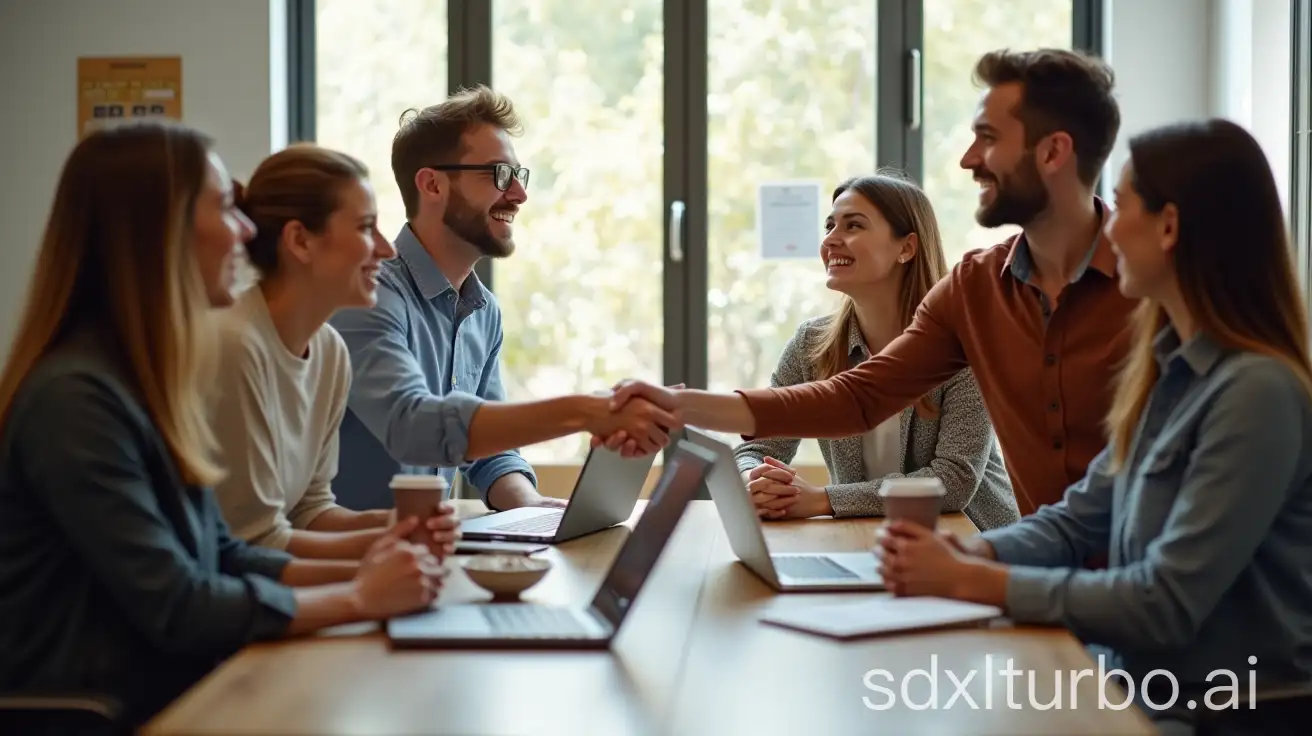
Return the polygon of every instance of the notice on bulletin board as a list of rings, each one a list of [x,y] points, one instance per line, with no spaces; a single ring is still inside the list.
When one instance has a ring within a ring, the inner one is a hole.
[[[80,136],[100,125],[136,118],[161,117],[182,120],[182,82],[181,57],[86,57],[78,59],[78,128]]]
[[[758,188],[757,224],[761,258],[769,260],[818,257],[822,237],[821,206],[821,185],[814,181],[791,181],[760,184]]]

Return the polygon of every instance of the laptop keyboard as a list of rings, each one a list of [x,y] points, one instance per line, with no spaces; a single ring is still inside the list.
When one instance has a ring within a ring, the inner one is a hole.
[[[529,533],[548,533],[553,532],[558,528],[563,516],[563,509],[517,521],[491,527],[491,531],[499,531]]]
[[[777,573],[796,579],[858,579],[859,575],[827,557],[818,555],[803,555],[801,556],[776,556],[772,558]]]
[[[578,620],[572,610],[546,606],[524,605],[492,605],[482,607],[484,618],[495,633],[512,635],[517,637],[552,638],[580,637],[588,634],[587,630]]]

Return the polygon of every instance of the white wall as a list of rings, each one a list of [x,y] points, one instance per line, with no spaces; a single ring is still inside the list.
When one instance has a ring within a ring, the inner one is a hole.
[[[1207,115],[1209,103],[1209,45],[1210,23],[1207,0],[1106,0],[1110,22],[1103,25],[1108,30],[1105,53],[1115,72],[1122,119],[1121,132],[1109,162],[1104,181],[1115,181],[1127,155],[1126,142],[1130,136],[1152,127]]]
[[[0,354],[7,352],[61,164],[77,140],[77,57],[111,55],[180,55],[183,61],[183,119],[216,137],[219,151],[234,174],[245,178],[265,155],[285,144],[285,121],[274,134],[274,117],[285,119],[285,85],[270,64],[271,48],[285,49],[285,25],[271,27],[271,17],[283,17],[283,0],[0,0],[0,88],[9,102],[0,117],[0,160],[6,168],[4,194],[0,199],[0,221],[6,224],[4,241],[0,246]]]
[[[1116,72],[1123,119],[1118,143],[1109,162],[1108,175],[1113,181],[1125,159],[1128,138],[1152,126],[1209,116],[1225,117],[1247,127],[1260,142],[1275,172],[1284,203],[1288,209],[1288,183],[1290,167],[1290,0],[1108,0],[1107,55]]]

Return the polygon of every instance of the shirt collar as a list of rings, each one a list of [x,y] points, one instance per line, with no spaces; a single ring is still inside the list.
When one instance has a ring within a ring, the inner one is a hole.
[[[865,342],[858,322],[854,313],[849,319],[847,324],[848,342],[848,354],[850,358],[854,353],[862,359],[870,357],[870,352]]]
[[[1206,375],[1222,357],[1223,352],[1219,345],[1204,333],[1199,333],[1187,342],[1182,344],[1179,336],[1173,326],[1167,325],[1155,337],[1153,343],[1154,354],[1162,371],[1166,372],[1172,365],[1181,362],[1198,375]]]
[[[429,301],[450,291],[454,293],[454,287],[437,266],[407,222],[402,228],[394,242],[399,258],[411,275],[423,298]],[[458,297],[473,309],[483,308],[487,302],[487,292],[475,273],[471,272],[462,286]]]
[[[1095,197],[1094,204],[1099,216],[1100,226],[1097,234],[1088,251],[1076,270],[1071,283],[1081,280],[1090,267],[1111,279],[1117,274],[1116,259],[1109,242],[1104,235],[1102,226],[1105,222],[1109,209],[1101,198]],[[1033,273],[1033,263],[1026,238],[1023,232],[1017,235],[1010,253],[1005,260],[1000,275],[1005,276],[1009,273],[1015,278],[1023,283],[1028,283]]]

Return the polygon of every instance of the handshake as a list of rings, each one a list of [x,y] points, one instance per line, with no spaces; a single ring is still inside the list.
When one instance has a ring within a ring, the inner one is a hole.
[[[668,445],[670,433],[683,429],[679,390],[685,388],[682,384],[664,387],[637,380],[625,380],[615,385],[608,398],[608,409],[589,418],[586,429],[592,436],[591,447],[603,446],[626,457],[644,456],[658,452]]]

